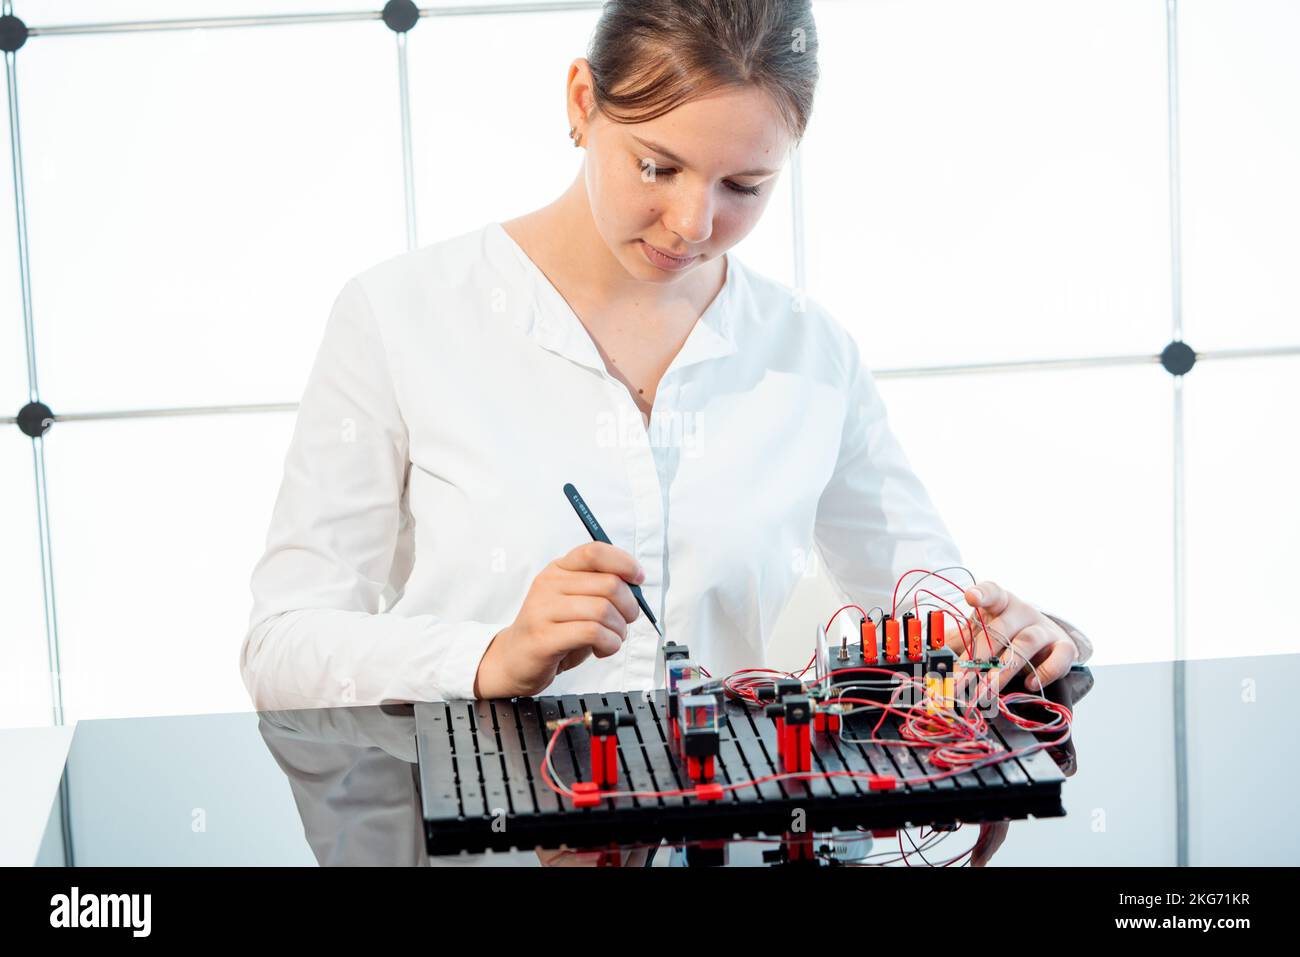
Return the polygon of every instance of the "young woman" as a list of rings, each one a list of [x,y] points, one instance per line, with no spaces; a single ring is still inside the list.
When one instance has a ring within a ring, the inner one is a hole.
[[[387,260],[350,279],[338,297],[304,393],[264,553],[253,574],[254,606],[242,654],[242,672],[258,709],[657,687],[658,634],[634,601],[628,583],[639,583],[667,638],[684,643],[713,675],[762,665],[773,626],[814,548],[840,593],[866,607],[886,601],[902,571],[959,565],[958,551],[887,425],[884,406],[851,336],[823,308],[742,264],[729,250],[756,226],[812,110],[818,42],[808,0],[615,0],[606,4],[587,53],[568,67],[566,127],[583,160],[574,182],[548,206]],[[981,609],[1012,674],[1028,659],[1045,684],[1091,653],[1084,636],[994,582],[932,590]],[[592,543],[561,490],[572,482],[615,544]]]

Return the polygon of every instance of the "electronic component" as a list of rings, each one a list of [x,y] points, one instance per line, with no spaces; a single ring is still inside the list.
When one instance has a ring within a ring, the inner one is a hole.
[[[922,657],[922,645],[923,641],[921,621],[910,612],[903,615],[902,626],[908,659],[912,661],[920,661]]]
[[[585,714],[584,721],[591,734],[591,780],[602,787],[612,787],[618,783],[617,728],[621,726],[634,726],[635,720],[631,715],[612,707],[592,708]]]
[[[679,684],[696,680],[702,676],[699,667],[688,657],[673,656],[665,659],[665,684],[668,694],[668,712],[670,719],[670,729],[674,737],[678,734],[677,720],[678,709],[677,705]]]
[[[900,628],[898,620],[886,614],[882,620],[884,643],[884,661],[892,664],[900,662]]]
[[[946,618],[944,611],[935,609],[930,611],[928,615],[928,632],[929,648],[933,650],[942,648],[946,646],[945,622]]]
[[[781,699],[780,705],[783,710],[781,725],[782,744],[780,750],[786,772],[806,772],[811,770],[811,740],[810,729],[812,714],[812,700],[805,695],[787,695]]]
[[[840,706],[835,704],[825,705],[818,703],[815,707],[813,715],[813,730],[819,732],[832,733],[839,731],[841,722]]]
[[[860,636],[864,663],[872,666],[878,662],[878,642],[876,630],[876,626],[870,621],[869,617],[863,617],[860,622]]]
[[[687,759],[688,776],[695,782],[712,781],[714,774],[714,762],[719,752],[720,743],[719,716],[721,706],[718,697],[714,694],[683,693],[679,699],[679,718],[683,751]]]
[[[690,657],[688,646],[670,640],[665,643],[664,648],[664,657],[666,661],[678,659],[689,659]]]
[[[926,697],[937,706],[951,709],[955,704],[955,681],[957,665],[956,656],[952,649],[945,648],[931,649],[925,653],[925,673],[924,684]]]

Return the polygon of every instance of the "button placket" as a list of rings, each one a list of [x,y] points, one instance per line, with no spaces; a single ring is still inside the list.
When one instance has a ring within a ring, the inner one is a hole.
[[[645,570],[646,578],[642,585],[643,591],[658,620],[663,620],[662,601],[656,606],[655,597],[662,599],[663,567],[665,539],[664,516],[659,470],[640,411],[625,386],[606,372],[606,379],[619,394],[619,403],[631,412],[642,427],[640,434],[645,440],[628,443],[623,450],[632,494],[635,528],[632,554]],[[629,639],[624,647],[625,662],[623,685],[628,691],[652,687],[659,646],[658,634],[643,613],[628,629]],[[651,422],[653,427],[654,411],[652,407]],[[621,438],[627,433],[619,429]]]

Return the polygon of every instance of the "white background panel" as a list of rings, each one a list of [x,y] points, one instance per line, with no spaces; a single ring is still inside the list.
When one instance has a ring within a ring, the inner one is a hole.
[[[252,710],[238,670],[239,654],[252,605],[249,579],[263,549],[294,421],[287,413],[133,420],[57,426],[47,445],[55,565],[65,680],[65,703],[70,719]]]
[[[1168,659],[1173,651],[1172,607],[1171,403],[1169,375],[1157,366],[880,381],[893,428],[975,575],[999,582],[1016,594],[1074,623],[1093,640],[1097,664]]]
[[[1179,4],[1181,149],[1184,238],[1184,338],[1197,350],[1300,343],[1300,191],[1300,107],[1300,5],[1291,0],[1184,0]]]
[[[1114,0],[1083,3],[1036,0],[895,0],[817,4],[823,78],[805,147],[809,290],[871,347],[866,354],[876,368],[997,359],[1158,352],[1169,338],[1168,196],[1163,3]]]
[[[56,411],[217,403],[292,401],[300,394],[331,303],[350,275],[404,249],[395,41],[380,22],[34,39],[21,51],[20,88],[42,391]]]
[[[1184,380],[1184,409],[1186,429],[1189,657],[1219,657],[1300,652],[1300,627],[1289,612],[1300,576],[1300,508],[1296,495],[1300,458],[1296,442],[1296,417],[1300,407],[1300,356],[1208,362],[1197,365]]]

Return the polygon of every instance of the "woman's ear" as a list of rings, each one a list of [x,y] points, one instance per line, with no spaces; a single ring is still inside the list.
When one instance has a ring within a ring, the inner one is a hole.
[[[574,60],[570,65],[566,87],[566,108],[571,126],[576,126],[580,132],[586,130],[584,125],[590,118],[594,101],[594,83],[588,60],[580,57]]]

